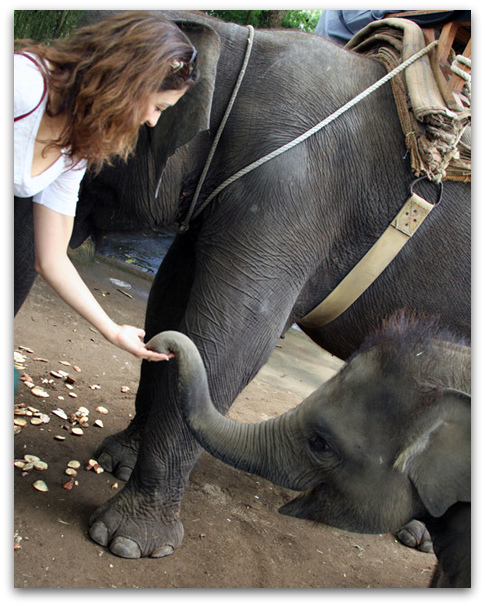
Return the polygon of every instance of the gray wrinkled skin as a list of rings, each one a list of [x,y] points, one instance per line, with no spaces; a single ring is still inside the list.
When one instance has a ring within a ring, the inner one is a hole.
[[[446,341],[433,325],[416,323],[405,318],[398,318],[389,323],[381,333],[369,340],[337,375],[318,389],[296,408],[279,417],[260,424],[245,424],[231,421],[217,412],[212,403],[202,361],[193,343],[183,334],[171,332],[162,333],[150,341],[156,351],[175,353],[179,369],[180,399],[185,418],[195,437],[210,453],[235,468],[259,475],[289,489],[305,491],[280,509],[281,513],[338,527],[352,532],[381,533],[392,531],[416,518],[427,524],[439,565],[431,585],[441,587],[470,587],[471,555],[470,542],[471,468],[471,353],[467,346]],[[408,527],[419,534],[416,519]]]

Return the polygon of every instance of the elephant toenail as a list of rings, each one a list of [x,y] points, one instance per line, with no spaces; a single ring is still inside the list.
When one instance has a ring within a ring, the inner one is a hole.
[[[174,547],[170,545],[166,545],[153,551],[150,555],[150,557],[154,558],[158,558],[163,557],[170,555],[174,552]]]
[[[132,559],[136,559],[141,557],[141,551],[137,543],[134,541],[125,537],[115,537],[111,543],[109,547],[110,551],[115,555],[125,558]]]
[[[110,473],[112,473],[113,469],[112,460],[111,456],[105,453],[103,453],[99,456],[98,461],[98,463],[102,466],[104,470]]]
[[[115,474],[117,478],[118,479],[122,481],[128,481],[130,477],[132,472],[132,468],[126,466],[120,465],[116,470]]]
[[[433,545],[432,542],[428,541],[424,541],[418,546],[419,551],[421,551],[425,553],[434,553]]]
[[[96,521],[89,529],[89,534],[92,539],[97,543],[105,547],[108,545],[109,536],[108,529],[104,523],[100,521]]]

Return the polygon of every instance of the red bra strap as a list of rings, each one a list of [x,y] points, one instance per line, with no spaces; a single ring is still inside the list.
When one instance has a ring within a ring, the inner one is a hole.
[[[44,83],[44,87],[42,95],[40,100],[36,106],[28,112],[20,116],[14,117],[14,122],[15,122],[28,116],[34,112],[41,104],[46,96],[47,90],[47,84],[39,64],[29,55],[22,55],[27,58],[33,62],[37,67],[42,75]],[[19,52],[15,54],[20,54]]]

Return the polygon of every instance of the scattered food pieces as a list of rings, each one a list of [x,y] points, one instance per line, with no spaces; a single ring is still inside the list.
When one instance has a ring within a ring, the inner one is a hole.
[[[40,460],[39,456],[28,454],[27,453],[24,457],[24,459],[25,461],[33,463]]]
[[[72,489],[74,486],[75,482],[74,478],[71,477],[69,480],[62,485],[64,489],[68,490],[72,490]]]
[[[42,480],[37,480],[37,481],[33,483],[33,486],[37,491],[42,492],[46,492],[49,490],[47,484]]]
[[[14,351],[14,363],[19,364],[23,364],[26,360],[26,359],[20,352],[16,351]]]
[[[52,411],[53,414],[64,420],[67,420],[68,418],[66,413],[62,409],[58,408],[58,409]]]
[[[20,350],[26,351],[26,352],[31,354],[35,352],[30,348],[25,346],[20,345],[18,348]]]
[[[86,470],[93,470],[96,472],[95,473],[99,474],[104,472],[104,468],[95,460],[94,459],[90,459],[87,466],[86,465]]]
[[[51,422],[51,414],[63,421],[62,428],[67,431],[65,435],[57,434],[52,437],[58,441],[65,441],[70,433],[75,436],[83,436],[85,428],[89,427],[89,409],[81,405],[75,412],[70,413],[59,407],[54,409],[48,414],[27,403],[16,403],[14,407],[14,432],[18,433],[30,425],[39,426]],[[73,385],[77,382],[68,372],[54,368],[50,371],[47,367],[46,371],[41,371],[41,377],[34,375],[36,381],[26,372],[22,372],[20,378],[22,382],[30,391],[32,395],[41,398],[56,397],[62,400],[68,399],[49,392],[46,389],[59,389],[59,382],[63,382],[68,395],[73,398],[77,398],[77,394],[73,390]],[[14,467],[19,470],[21,476],[29,476],[34,470],[41,472],[49,468],[49,464],[35,455],[26,454],[23,459],[14,459]],[[61,485],[66,490],[71,490],[80,483],[76,479],[82,466],[81,462],[76,460],[70,460],[63,472],[69,477],[66,481],[62,480]],[[33,350],[21,345],[14,353],[14,360],[17,370],[24,370],[23,364],[33,360],[48,363],[48,359],[37,357],[33,358],[24,354],[32,354]],[[85,469],[94,471],[97,475],[103,473],[105,469],[93,458]],[[47,492],[49,488],[44,480],[37,480],[32,484],[34,489],[40,492]],[[65,360],[59,360],[59,365],[72,367],[71,373],[81,373],[81,368]],[[108,415],[108,409],[102,406],[98,406],[97,411],[100,415]],[[97,417],[92,424],[97,427],[104,428],[104,422]],[[88,385],[92,391],[102,389],[99,384]],[[129,391],[129,387],[122,386],[122,393]],[[119,484],[115,483],[112,489],[117,489]]]
[[[47,392],[40,387],[38,386],[31,388],[31,392],[34,396],[44,398],[50,397],[49,396],[48,392]]]
[[[50,371],[50,375],[56,378],[61,379],[63,378],[63,374],[57,371]]]
[[[26,454],[23,459],[14,459],[14,466],[19,469],[24,473],[21,475],[27,475],[26,471],[27,472],[33,469],[40,471],[48,470],[48,464],[35,455]]]

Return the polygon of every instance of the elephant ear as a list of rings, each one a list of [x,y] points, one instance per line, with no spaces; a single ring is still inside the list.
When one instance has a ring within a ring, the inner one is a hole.
[[[428,512],[435,517],[441,517],[447,509],[457,502],[471,502],[471,395],[449,388],[441,394],[435,402],[439,415],[438,420],[420,437],[419,442],[409,447],[398,459],[397,466],[405,465],[408,476],[414,485]]]
[[[177,148],[185,144],[195,137],[200,132],[209,129],[212,104],[218,63],[220,52],[220,39],[217,33],[209,26],[191,21],[182,21],[174,20],[191,41],[197,51],[197,65],[200,75],[199,81],[172,107],[164,111],[156,126],[151,133],[151,142],[156,174],[157,191],[165,165],[169,156],[173,154]]]

